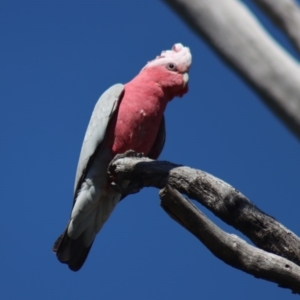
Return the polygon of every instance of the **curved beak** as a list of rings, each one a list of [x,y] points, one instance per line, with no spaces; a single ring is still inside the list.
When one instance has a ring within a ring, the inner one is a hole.
[[[184,73],[183,76],[183,86],[184,88],[187,84],[189,80],[189,76],[188,73]]]

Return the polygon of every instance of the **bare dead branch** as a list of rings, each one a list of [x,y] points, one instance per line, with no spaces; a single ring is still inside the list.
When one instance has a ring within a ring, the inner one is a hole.
[[[297,137],[300,138],[300,68],[298,64],[281,46],[277,44],[263,28],[256,19],[242,3],[236,0],[164,0],[197,34],[205,39],[209,44],[220,56],[227,63],[261,96],[261,98]]]
[[[139,191],[142,187],[155,187],[161,189],[168,185],[191,198],[196,200],[209,209],[218,217],[250,238],[255,245],[264,250],[282,256],[300,266],[300,239],[293,233],[273,218],[264,213],[255,206],[241,193],[225,182],[205,172],[163,161],[154,161],[147,158],[134,157],[134,151],[130,151],[122,155],[116,156],[109,166],[109,173],[116,189],[124,194],[134,193]],[[122,185],[123,180],[130,181],[130,185],[125,188]]]
[[[160,191],[161,203],[162,208],[175,220],[194,235],[217,257],[232,267],[239,269],[258,278],[260,278],[277,283],[281,287],[289,288],[294,293],[300,294],[300,267],[286,259],[276,255],[261,250],[250,245],[236,235],[228,234],[222,230],[212,222],[188,200],[182,197],[178,191],[168,186]]]
[[[257,5],[261,7],[266,14],[271,18],[275,25],[282,29],[283,31],[291,41],[299,53],[300,51],[300,10],[299,6],[295,1],[291,0],[252,0],[257,3]]]

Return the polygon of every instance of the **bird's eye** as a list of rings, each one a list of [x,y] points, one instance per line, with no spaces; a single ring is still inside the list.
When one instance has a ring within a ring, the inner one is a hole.
[[[169,63],[167,66],[168,69],[171,70],[175,70],[176,68],[175,64],[173,63]]]

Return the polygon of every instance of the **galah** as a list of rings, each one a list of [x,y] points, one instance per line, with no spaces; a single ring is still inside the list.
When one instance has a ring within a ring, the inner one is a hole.
[[[176,96],[182,97],[188,90],[188,73],[192,59],[190,49],[179,43],[173,46],[171,50],[164,51],[152,61],[148,62],[136,77],[126,84],[115,84],[103,93],[96,104],[87,129],[82,146],[75,179],[73,206],[69,222],[64,232],[54,244],[53,249],[59,261],[68,265],[71,270],[78,271],[84,263],[96,236],[121,198],[121,194],[112,189],[107,173],[108,165],[115,155],[131,149],[156,160],[163,148],[165,139],[165,129],[164,112],[168,103]]]

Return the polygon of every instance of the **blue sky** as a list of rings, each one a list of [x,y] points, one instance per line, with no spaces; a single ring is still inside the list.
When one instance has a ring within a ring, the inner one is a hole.
[[[80,272],[74,273],[57,261],[51,250],[53,242],[65,227],[70,212],[75,171],[82,141],[95,102],[104,90],[116,82],[128,82],[151,59],[178,41],[190,47],[193,55],[193,63],[190,73],[190,92],[184,97],[173,101],[166,110],[167,140],[161,159],[201,169],[223,179],[238,189],[263,210],[273,216],[297,234],[300,234],[299,142],[269,110],[243,81],[224,64],[169,8],[159,1],[36,1],[14,1],[2,0],[0,4],[1,68],[1,103],[1,165],[2,169],[0,222],[1,242],[1,299],[185,299],[197,297],[208,300],[227,296],[233,299],[295,299],[289,291],[277,288],[275,284],[256,279],[226,265],[215,257],[193,236],[168,217],[159,205],[158,190],[148,188],[136,195],[130,196],[119,205],[97,238],[87,261]],[[267,20],[261,19],[275,37],[292,52],[292,49],[279,31]],[[205,210],[200,208],[225,230],[232,233],[237,232]]]

